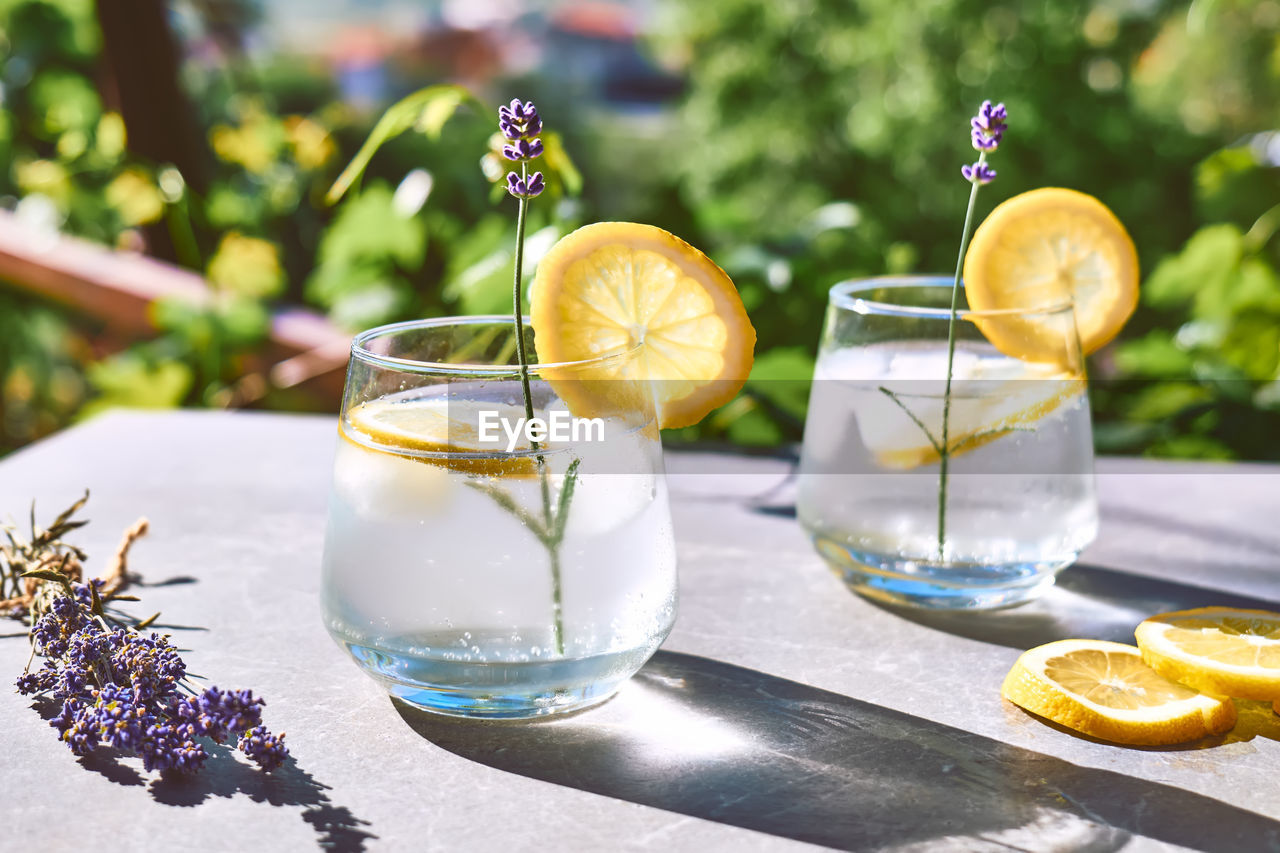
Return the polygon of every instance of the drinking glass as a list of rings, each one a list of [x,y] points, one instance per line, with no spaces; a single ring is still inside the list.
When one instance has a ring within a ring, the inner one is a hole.
[[[992,608],[1016,604],[1037,595],[1096,537],[1097,521],[1090,414],[1083,364],[1070,301],[1038,309],[969,310],[961,291],[954,337],[954,357],[950,394],[946,390],[952,279],[939,276],[851,280],[832,287],[810,398],[799,480],[798,517],[821,555],[853,591],[879,600],[930,608]]]
[[[323,562],[323,616],[331,636],[393,696],[430,711],[461,716],[519,718],[578,709],[604,700],[643,665],[669,633],[676,613],[676,558],[652,389],[623,377],[640,348],[582,362],[530,365],[527,376],[533,414],[549,425],[546,432],[519,433],[518,425],[526,413],[512,320],[499,317],[454,317],[385,326],[362,333],[353,342],[343,401]],[[585,429],[554,431],[571,420]],[[527,351],[537,348],[527,332]]]

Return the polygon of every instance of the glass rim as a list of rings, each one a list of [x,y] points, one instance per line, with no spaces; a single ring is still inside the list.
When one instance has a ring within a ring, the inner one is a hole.
[[[955,278],[942,274],[914,274],[877,276],[849,279],[837,283],[829,289],[829,304],[857,313],[929,319],[950,320],[951,310],[947,307],[932,308],[867,299],[853,295],[859,292],[885,288],[930,287],[951,289]],[[975,309],[965,308],[957,310],[957,317],[961,319],[1011,317],[1024,317],[1052,315],[1074,310],[1074,303],[1070,298],[1054,304],[1032,308]]]
[[[483,377],[520,377],[523,372],[519,364],[509,365],[486,364],[477,362],[437,362],[384,355],[370,350],[367,345],[375,340],[408,330],[440,328],[454,326],[514,325],[512,315],[460,315],[417,319],[382,325],[361,332],[354,336],[350,348],[351,358],[389,369],[412,373]],[[629,348],[607,353],[587,359],[558,362],[531,362],[528,367],[531,375],[550,370],[570,370],[588,367],[607,367],[630,359],[642,349],[643,343],[637,342]],[[526,315],[523,319],[526,329],[532,328]]]

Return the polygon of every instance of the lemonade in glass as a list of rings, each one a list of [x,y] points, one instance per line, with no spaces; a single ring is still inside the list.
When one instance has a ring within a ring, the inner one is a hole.
[[[602,370],[614,371],[638,357],[636,348],[593,360],[530,367],[535,416],[565,429],[548,429],[535,449],[519,427],[524,418],[520,369],[510,363],[512,327],[507,318],[469,317],[401,324],[368,331],[355,340],[341,420],[323,568],[324,614],[329,631],[365,669],[399,698],[440,711],[483,716],[519,716],[579,707],[607,696],[647,660],[669,632],[675,616],[676,560],[654,405],[645,386],[622,379],[591,379]],[[610,410],[582,420],[576,435],[563,396],[607,395]]]

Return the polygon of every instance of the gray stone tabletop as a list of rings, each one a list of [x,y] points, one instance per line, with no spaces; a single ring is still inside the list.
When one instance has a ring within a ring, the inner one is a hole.
[[[65,432],[0,462],[0,514],[23,518],[33,496],[45,516],[92,489],[81,542],[100,571],[125,527],[144,514],[153,528],[132,553],[131,567],[144,577],[138,613],[157,610],[193,670],[224,686],[250,687],[267,698],[266,724],[287,733],[294,760],[269,777],[222,753],[197,778],[173,780],[144,773],[134,759],[72,756],[27,699],[0,688],[2,848],[151,850],[576,850],[750,851],[798,848],[1004,850],[1280,849],[1280,719],[1260,703],[1240,703],[1240,723],[1225,737],[1178,748],[1132,749],[1092,741],[1042,723],[999,699],[1000,681],[1023,648],[1072,635],[1131,641],[1134,624],[1155,611],[1221,603],[1280,609],[1280,467],[1103,460],[1099,465],[1101,538],[1042,601],[1018,609],[979,615],[925,615],[882,608],[851,595],[813,552],[794,519],[787,459],[678,452],[668,453],[681,574],[680,621],[662,651],[610,703],[576,716],[533,724],[457,722],[398,707],[328,639],[318,614],[319,563],[335,424],[330,418],[252,414],[116,413]],[[0,624],[0,675],[18,675],[29,653],[20,623]]]

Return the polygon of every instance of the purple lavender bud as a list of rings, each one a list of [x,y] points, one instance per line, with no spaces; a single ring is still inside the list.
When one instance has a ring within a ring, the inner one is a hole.
[[[539,139],[534,138],[529,141],[528,146],[529,152],[528,156],[530,160],[541,156],[544,152],[544,147],[542,141]]]
[[[542,129],[542,123],[540,117],[535,115],[525,123],[525,134],[530,137],[538,135]]]
[[[504,145],[501,152],[503,157],[511,161],[518,161],[521,159],[518,149],[510,145]]]
[[[961,170],[962,174],[966,181],[978,183],[984,185],[991,182],[996,176],[996,172],[987,163],[979,161],[971,165],[964,165]]]
[[[998,138],[988,136],[982,131],[976,128],[971,132],[972,145],[976,150],[989,152],[997,149],[999,141]]]
[[[265,771],[273,770],[281,764],[289,754],[283,743],[285,734],[273,735],[263,726],[257,726],[243,735],[238,744],[238,749]]]
[[[514,122],[504,120],[499,122],[499,128],[505,138],[513,141],[522,137],[522,131]]]
[[[523,121],[526,117],[524,104],[517,98],[511,101],[508,108],[514,119],[518,121]]]
[[[523,197],[526,192],[525,182],[514,172],[509,172],[507,176],[507,190],[512,196],[519,197]]]
[[[528,179],[527,192],[529,198],[535,197],[541,193],[545,187],[543,174],[540,172],[536,172]]]
[[[974,148],[981,151],[994,151],[1002,139],[1003,133],[1007,128],[1005,121],[1007,117],[1007,110],[1003,104],[993,105],[987,100],[982,103],[976,116],[971,119],[971,137]]]

